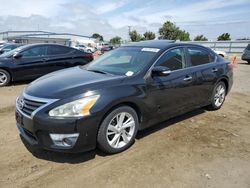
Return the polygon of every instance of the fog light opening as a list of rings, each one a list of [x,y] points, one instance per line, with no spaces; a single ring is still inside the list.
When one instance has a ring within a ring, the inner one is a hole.
[[[64,138],[62,141],[62,143],[66,146],[72,146],[73,144],[70,138]]]
[[[55,146],[61,147],[70,148],[74,146],[79,136],[79,133],[75,133],[73,134],[50,134],[50,136]]]

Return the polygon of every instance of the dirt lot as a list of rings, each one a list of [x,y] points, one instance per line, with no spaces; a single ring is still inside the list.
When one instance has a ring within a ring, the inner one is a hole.
[[[158,125],[151,129],[139,133],[135,144],[128,150],[120,154],[114,155],[106,156],[98,150],[86,153],[78,154],[61,154],[29,148],[32,153],[28,151],[19,138],[14,119],[14,101],[17,94],[24,88],[25,84],[20,84],[4,88],[0,88],[0,120],[1,124],[0,141],[0,187],[121,187],[185,187],[189,188],[202,187],[216,187],[223,188],[236,187],[245,188],[250,187],[250,72],[250,66],[245,63],[240,63],[235,71],[235,82],[232,91],[227,98],[222,110],[212,112],[200,109]]]

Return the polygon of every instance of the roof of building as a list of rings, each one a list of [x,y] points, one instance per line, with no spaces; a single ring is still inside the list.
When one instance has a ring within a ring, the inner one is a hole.
[[[8,38],[19,37],[17,38],[28,37],[33,37],[50,38],[51,36],[55,38],[61,37],[59,38],[65,38],[61,36],[74,37],[80,37],[85,38],[94,39],[96,38],[91,38],[93,37],[78,34],[66,33],[46,32],[48,31],[3,31],[5,32],[0,32],[0,35],[3,35]]]

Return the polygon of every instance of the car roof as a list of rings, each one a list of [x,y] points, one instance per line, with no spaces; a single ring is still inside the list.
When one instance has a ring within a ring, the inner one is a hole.
[[[68,47],[70,46],[60,45],[62,44],[48,43],[37,43],[35,44],[26,44],[28,45],[23,44],[27,47],[31,47],[38,46],[46,45],[55,46],[59,46]]]
[[[34,44],[29,44],[25,45],[25,43],[22,47],[21,45],[22,49],[22,51],[27,49],[30,48],[38,46],[48,45],[51,46],[60,46],[64,47],[73,48],[71,47],[59,44],[49,43],[36,43]],[[75,50],[77,50],[76,48]]]
[[[133,42],[123,45],[125,47],[138,47],[153,48],[157,48],[163,50],[167,49],[171,47],[182,46],[188,46],[201,47],[205,48],[204,46],[196,44],[189,43],[183,42],[177,42],[173,40],[149,40],[147,41]]]

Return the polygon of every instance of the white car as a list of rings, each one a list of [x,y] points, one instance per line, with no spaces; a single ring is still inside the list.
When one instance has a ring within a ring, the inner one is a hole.
[[[7,42],[4,41],[0,41],[0,47],[1,47]]]
[[[224,58],[225,57],[227,56],[227,53],[223,51],[219,51],[215,50],[213,51],[219,55]]]
[[[77,48],[76,49],[82,50],[89,53],[93,53],[97,50],[95,48],[87,46],[80,44],[82,45],[78,45],[73,48]]]

